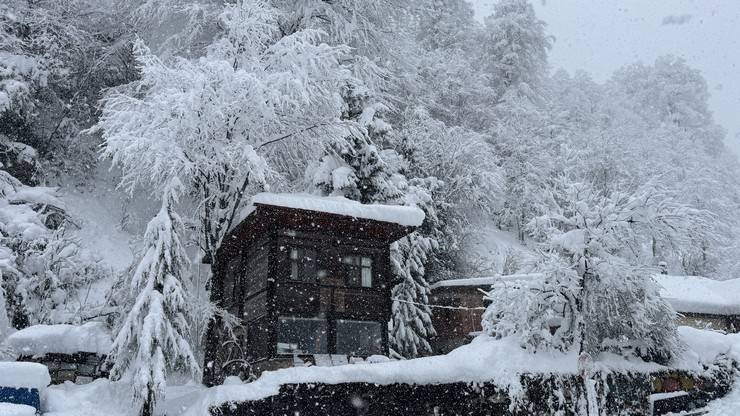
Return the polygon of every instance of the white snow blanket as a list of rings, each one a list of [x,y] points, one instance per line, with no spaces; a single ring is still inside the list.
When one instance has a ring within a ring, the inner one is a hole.
[[[36,408],[26,405],[6,403],[0,403],[0,415],[5,416],[36,416]]]
[[[677,312],[692,313],[699,313],[725,315],[740,314],[740,279],[735,279],[720,281],[698,276],[687,276],[655,275],[656,280],[662,287],[661,294],[672,306]]]
[[[276,206],[320,212],[352,217],[393,223],[405,226],[415,227],[421,225],[425,217],[424,211],[416,207],[410,206],[371,204],[365,204],[342,197],[324,197],[307,194],[299,194],[259,193],[252,198],[252,203]]]
[[[533,354],[522,349],[517,339],[511,337],[498,340],[484,335],[474,339],[470,344],[459,347],[446,355],[372,364],[358,364],[335,367],[295,367],[264,373],[257,381],[242,385],[224,385],[207,389],[202,399],[183,414],[189,416],[199,416],[207,413],[209,407],[232,401],[258,400],[278,393],[281,385],[295,383],[321,383],[334,384],[347,382],[426,384],[461,382],[484,382],[491,381],[501,386],[507,386],[513,394],[523,393],[518,376],[525,373],[545,373],[578,374],[578,351],[565,353],[555,352],[540,352]],[[680,326],[679,335],[689,347],[669,368],[701,372],[704,365],[711,364],[721,352],[740,360],[740,335],[735,336]],[[631,360],[615,354],[601,354],[594,364],[594,371],[615,371],[652,372],[670,369],[664,366],[635,359]]]
[[[35,388],[41,390],[50,384],[51,380],[47,367],[39,363],[19,362],[0,362],[0,387],[25,388]],[[4,414],[0,411],[0,415]]]
[[[66,324],[48,325],[35,325],[16,332],[7,338],[6,343],[19,354],[36,356],[51,353],[72,354],[80,352],[94,353],[104,355],[109,353],[111,346],[111,335],[103,322],[89,322],[79,326]]]

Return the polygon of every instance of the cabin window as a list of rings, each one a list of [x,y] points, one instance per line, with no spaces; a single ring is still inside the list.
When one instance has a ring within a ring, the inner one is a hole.
[[[383,353],[382,326],[380,322],[348,320],[336,320],[336,349],[338,354],[343,354],[355,356],[366,356]]]
[[[278,325],[277,350],[277,354],[323,354],[327,353],[327,321],[323,319],[310,318],[280,317]]]
[[[362,287],[372,287],[372,258],[366,256],[350,255],[341,256],[341,263],[342,263],[347,286]]]
[[[235,290],[236,282],[238,281],[239,269],[241,259],[241,255],[235,255],[228,263],[224,274],[223,291],[223,296],[222,305],[226,308],[233,312],[233,308],[236,306],[235,301]]]
[[[247,254],[246,263],[243,273],[244,278],[241,284],[243,296],[250,296],[266,288],[268,269],[268,257],[266,248],[261,246],[257,248],[249,250]]]
[[[293,247],[289,249],[290,267],[290,278],[293,280],[308,282],[315,282],[317,274],[317,258],[316,251],[311,249]]]

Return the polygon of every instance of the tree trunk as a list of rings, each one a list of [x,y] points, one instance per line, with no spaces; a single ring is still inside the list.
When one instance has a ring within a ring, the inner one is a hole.
[[[154,392],[151,385],[148,385],[147,397],[144,402],[141,411],[141,416],[155,416],[155,401]]]

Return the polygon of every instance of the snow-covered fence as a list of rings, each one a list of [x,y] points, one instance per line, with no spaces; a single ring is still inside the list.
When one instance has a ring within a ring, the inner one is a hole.
[[[227,402],[210,409],[213,416],[237,416],[277,414],[325,415],[445,415],[488,415],[492,416],[581,415],[588,405],[583,381],[578,375],[552,374],[527,374],[521,376],[522,392],[511,392],[492,383],[453,383],[418,385],[403,384],[347,383],[332,384],[316,383],[284,384],[278,394],[253,401]],[[596,382],[599,409],[604,414],[626,416],[649,415],[651,411],[651,395],[672,390],[686,392],[680,406],[691,408],[703,405],[708,401],[726,394],[732,382],[733,364],[730,360],[720,360],[702,375],[683,371],[667,371],[652,373],[597,373],[592,377]],[[664,405],[656,407],[656,414],[664,414],[661,409],[680,410]]]

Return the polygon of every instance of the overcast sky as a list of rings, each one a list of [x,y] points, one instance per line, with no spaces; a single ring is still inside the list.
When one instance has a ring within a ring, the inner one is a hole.
[[[557,38],[549,56],[552,68],[564,68],[571,72],[577,69],[587,70],[597,80],[602,81],[620,66],[639,60],[649,64],[659,55],[670,54],[684,57],[691,66],[701,70],[710,88],[710,107],[717,121],[728,130],[727,142],[740,155],[740,0],[531,0],[536,8],[538,16],[548,24],[547,33]],[[479,18],[490,14],[492,0],[472,0]]]

